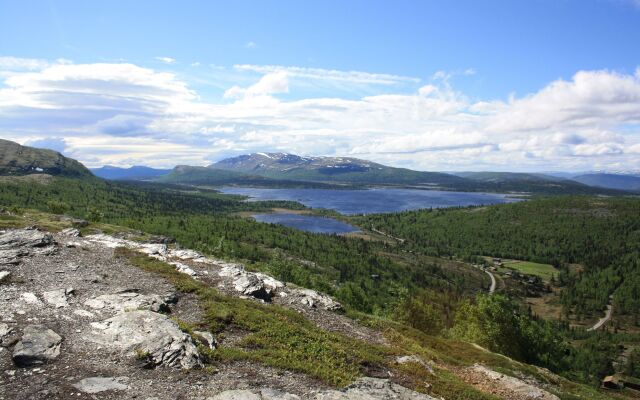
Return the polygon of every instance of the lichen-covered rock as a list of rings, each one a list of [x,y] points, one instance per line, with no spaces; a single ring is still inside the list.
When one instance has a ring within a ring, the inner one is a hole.
[[[365,377],[359,379],[354,383],[339,391],[331,390],[318,393],[313,399],[316,400],[370,400],[384,399],[405,400],[435,400],[434,398],[425,394],[419,393],[388,381],[390,380]]]
[[[93,332],[88,338],[89,340],[111,348],[120,349],[131,357],[142,358],[151,366],[168,366],[186,369],[202,366],[201,357],[191,337],[180,330],[177,324],[164,315],[146,310],[138,310],[122,313],[101,322],[92,323]]]
[[[13,361],[17,366],[24,367],[43,364],[51,361],[59,356],[62,339],[57,333],[43,325],[29,325],[24,328],[22,339],[15,345],[13,353]]]

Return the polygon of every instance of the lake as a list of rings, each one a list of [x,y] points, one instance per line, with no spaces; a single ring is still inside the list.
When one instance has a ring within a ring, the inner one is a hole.
[[[252,216],[256,221],[266,223],[274,223],[309,232],[329,234],[344,234],[358,231],[357,228],[336,219],[316,216],[295,214],[291,213],[274,213],[272,214],[256,214]]]
[[[347,215],[395,212],[428,208],[440,208],[461,206],[486,205],[515,202],[521,200],[504,194],[490,193],[460,192],[408,189],[384,188],[378,188],[362,190],[306,189],[275,189],[240,187],[224,187],[219,190],[224,193],[248,196],[251,201],[274,200],[296,201],[308,207],[331,209]]]

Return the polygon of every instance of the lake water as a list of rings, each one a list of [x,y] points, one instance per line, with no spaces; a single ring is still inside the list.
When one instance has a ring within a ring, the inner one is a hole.
[[[275,189],[236,187],[224,187],[220,189],[223,193],[248,196],[252,201],[269,200],[283,200],[300,202],[308,207],[332,209],[346,215],[380,213],[385,213],[428,208],[440,208],[460,206],[485,205],[516,202],[521,200],[503,194],[466,192],[457,192],[409,189],[379,188],[364,190],[303,189]]]
[[[307,215],[303,215],[288,213],[275,213],[271,214],[257,214],[252,216],[256,221],[266,223],[275,223],[305,231],[316,233],[335,234],[344,234],[358,231],[358,229],[344,222],[331,218],[322,217]]]

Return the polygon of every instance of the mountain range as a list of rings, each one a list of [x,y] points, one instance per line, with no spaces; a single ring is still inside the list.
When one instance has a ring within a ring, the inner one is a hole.
[[[570,178],[538,173],[486,172],[465,172],[451,173],[416,171],[411,169],[392,167],[366,160],[348,157],[307,157],[284,153],[255,153],[224,159],[206,167],[190,166],[178,166],[172,169],[159,169],[142,166],[125,167],[105,166],[89,170],[79,162],[52,150],[39,149],[0,139],[0,175],[16,175],[45,174],[69,177],[89,177],[94,175],[100,178],[111,180],[131,180],[178,184],[219,186],[228,185],[271,187],[304,187],[327,188],[358,187],[377,185],[432,189],[467,191],[520,192],[551,194],[619,194],[623,191],[640,192],[640,176],[602,173],[585,174]]]

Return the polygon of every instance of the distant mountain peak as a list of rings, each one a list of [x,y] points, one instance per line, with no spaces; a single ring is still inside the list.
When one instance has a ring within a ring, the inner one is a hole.
[[[78,177],[89,177],[93,175],[83,164],[73,159],[64,156],[58,152],[52,150],[23,146],[15,142],[0,139],[0,175],[21,175],[46,174],[55,176]]]

